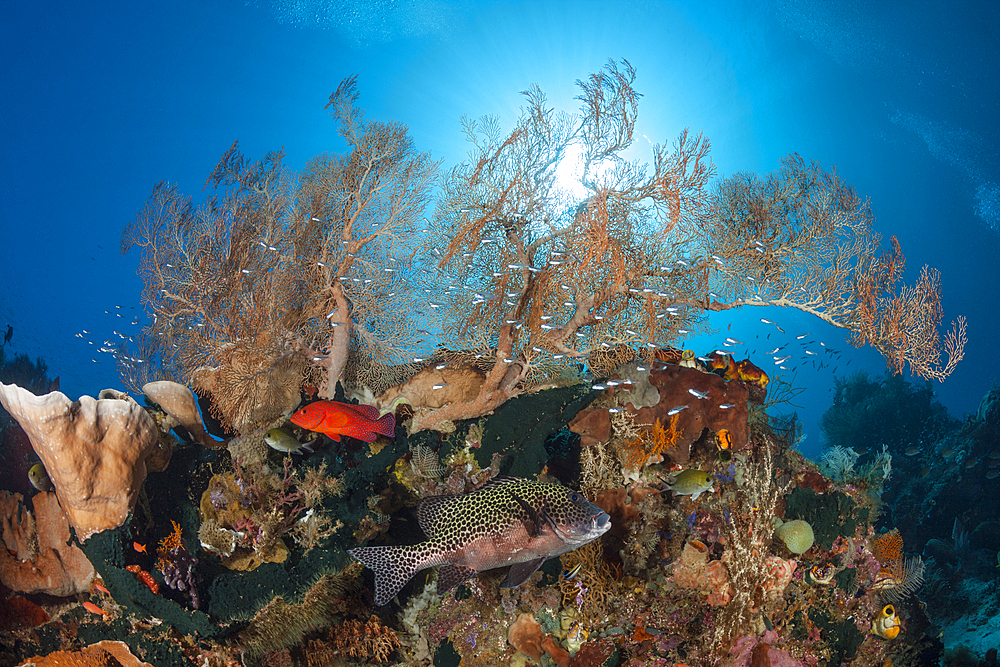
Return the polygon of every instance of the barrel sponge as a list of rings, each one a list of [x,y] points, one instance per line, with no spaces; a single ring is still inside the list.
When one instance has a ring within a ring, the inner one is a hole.
[[[812,527],[808,522],[801,520],[794,520],[781,524],[776,531],[777,535],[791,552],[797,554],[803,554],[814,544],[814,535]]]
[[[146,461],[157,449],[159,433],[154,419],[130,397],[119,392],[102,392],[99,399],[84,395],[74,402],[58,390],[39,397],[13,384],[0,384],[0,403],[21,426],[49,476],[61,507],[80,540],[86,540],[97,532],[121,526],[135,505],[147,473]]]

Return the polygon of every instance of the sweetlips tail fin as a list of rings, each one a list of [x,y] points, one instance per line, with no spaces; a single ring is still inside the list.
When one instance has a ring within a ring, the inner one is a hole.
[[[427,567],[412,547],[400,546],[373,546],[371,547],[359,547],[348,551],[349,555],[373,571],[375,575],[375,605],[385,606],[417,572]]]

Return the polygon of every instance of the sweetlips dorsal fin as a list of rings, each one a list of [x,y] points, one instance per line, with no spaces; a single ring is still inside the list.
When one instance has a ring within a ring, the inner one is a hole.
[[[439,567],[437,585],[437,593],[441,595],[462,583],[476,576],[477,570],[473,568],[449,563]]]
[[[498,475],[490,479],[470,493],[476,493],[485,491],[496,488],[503,485],[526,481],[520,478],[506,475]]]
[[[459,496],[453,495],[438,495],[421,499],[418,503],[416,512],[418,523],[420,527],[428,538],[434,538],[434,527],[437,522],[443,509],[449,501]]]

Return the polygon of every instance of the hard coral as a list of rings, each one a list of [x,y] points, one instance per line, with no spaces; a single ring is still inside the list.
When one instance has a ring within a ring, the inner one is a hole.
[[[21,495],[0,491],[0,537],[5,548],[0,548],[0,581],[13,590],[26,593],[45,593],[58,596],[67,596],[87,591],[95,576],[95,569],[81,549],[74,544],[69,544],[70,536],[69,523],[53,492],[41,492],[31,498],[32,512],[24,506]]]
[[[74,403],[59,391],[39,397],[17,386],[0,384],[0,402],[24,429],[53,483],[59,502],[80,539],[85,540],[96,532],[121,525],[134,506],[146,475],[146,460],[154,451],[158,442],[158,430],[154,421],[144,409],[130,399],[100,399],[84,396]]]

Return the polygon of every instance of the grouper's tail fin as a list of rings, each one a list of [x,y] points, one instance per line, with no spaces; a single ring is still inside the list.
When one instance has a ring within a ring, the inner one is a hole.
[[[374,546],[354,548],[348,551],[349,555],[373,571],[375,575],[375,605],[380,606],[387,604],[416,573],[430,565],[417,548],[410,546]]]

